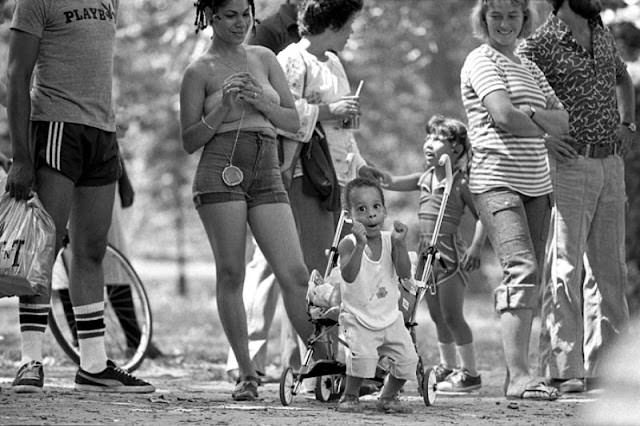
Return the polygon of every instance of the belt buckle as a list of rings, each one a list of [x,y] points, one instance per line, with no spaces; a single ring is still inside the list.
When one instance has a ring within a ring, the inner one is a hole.
[[[586,144],[585,146],[584,153],[584,157],[589,158],[592,156],[593,152],[593,144]]]

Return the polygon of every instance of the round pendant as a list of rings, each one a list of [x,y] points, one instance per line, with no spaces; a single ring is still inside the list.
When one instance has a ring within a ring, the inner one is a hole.
[[[243,174],[241,170],[237,167],[231,164],[223,169],[222,173],[222,177],[223,181],[227,186],[231,187],[236,186],[242,183],[243,179]]]

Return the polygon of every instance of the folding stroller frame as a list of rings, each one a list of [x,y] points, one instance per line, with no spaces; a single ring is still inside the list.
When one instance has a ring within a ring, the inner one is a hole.
[[[433,295],[437,293],[437,285],[433,268],[434,262],[439,259],[438,251],[436,246],[444,214],[453,183],[451,160],[448,155],[443,154],[439,161],[440,165],[445,165],[446,179],[445,186],[442,199],[433,233],[428,247],[426,252],[419,254],[417,271],[423,270],[420,278],[416,277],[417,280],[415,302],[412,307],[408,321],[405,324],[409,331],[415,348],[418,355],[418,363],[416,371],[416,375],[418,382],[418,390],[423,398],[425,405],[430,406],[435,402],[436,394],[436,378],[434,369],[430,367],[425,367],[417,346],[416,333],[415,329],[418,324],[415,320],[420,302],[426,291]]]
[[[315,395],[317,400],[324,402],[339,399],[343,391],[343,382],[345,378],[346,366],[335,359],[336,352],[334,340],[348,348],[348,344],[338,337],[333,337],[330,331],[337,327],[339,307],[331,307],[320,317],[311,317],[316,330],[308,340],[306,356],[299,372],[295,373],[291,367],[286,368],[281,375],[279,394],[282,405],[288,406],[299,391],[303,380],[316,377]],[[436,378],[434,369],[430,367],[425,368],[422,358],[418,352],[415,328],[418,324],[415,320],[419,304],[426,291],[436,295],[436,283],[432,264],[439,258],[436,245],[446,206],[453,182],[451,160],[445,153],[439,160],[440,164],[445,166],[446,180],[444,192],[432,238],[426,253],[421,253],[418,262],[422,269],[422,275],[417,280],[415,301],[405,324],[409,331],[418,357],[416,376],[418,383],[418,389],[426,406],[432,406],[436,398]],[[338,245],[344,224],[347,220],[346,211],[342,211],[334,236],[324,277],[325,282],[338,261]],[[314,350],[313,345],[319,342],[325,343],[330,359],[311,361]]]
[[[315,393],[316,399],[322,402],[339,399],[342,394],[346,368],[344,364],[336,360],[336,350],[337,342],[344,345],[349,346],[342,340],[330,332],[338,326],[339,305],[328,309],[320,315],[315,315],[311,312],[311,320],[315,327],[314,332],[307,342],[306,353],[303,363],[298,374],[290,367],[285,369],[281,376],[279,394],[282,405],[287,406],[291,404],[293,398],[299,391],[303,380],[316,377]],[[339,219],[328,256],[328,261],[323,278],[327,280],[333,268],[337,265],[338,257],[338,245],[344,225],[347,221],[347,212],[342,210]],[[314,347],[317,343],[325,345],[329,359],[312,361]],[[311,280],[313,280],[313,275],[319,273],[313,270]],[[313,309],[309,300],[309,310]]]

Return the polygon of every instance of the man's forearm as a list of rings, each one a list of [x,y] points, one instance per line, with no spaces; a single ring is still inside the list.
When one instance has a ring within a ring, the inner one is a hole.
[[[9,89],[7,93],[7,111],[10,137],[14,161],[18,161],[24,163],[31,163],[32,161],[29,146],[29,128],[30,106],[30,101],[28,85],[12,84],[10,81]]]
[[[7,90],[6,85],[2,82],[0,82],[0,105],[6,108],[7,106]]]
[[[633,83],[629,74],[626,72],[617,85],[616,90],[621,123],[622,122],[635,122],[635,97]]]

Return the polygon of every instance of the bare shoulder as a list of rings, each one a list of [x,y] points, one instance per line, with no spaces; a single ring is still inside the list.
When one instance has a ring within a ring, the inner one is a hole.
[[[264,62],[268,62],[274,60],[275,60],[276,56],[271,50],[266,47],[258,45],[247,45],[246,48],[247,54],[257,58]]]
[[[208,61],[203,57],[205,56],[201,56],[196,59],[187,65],[184,72],[184,79],[204,79],[210,66]]]

